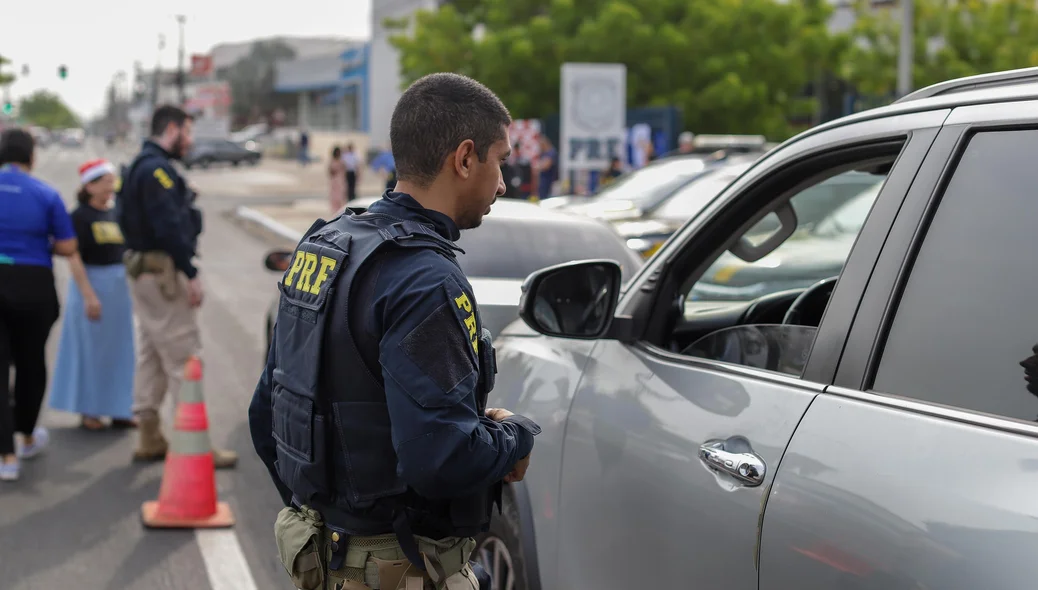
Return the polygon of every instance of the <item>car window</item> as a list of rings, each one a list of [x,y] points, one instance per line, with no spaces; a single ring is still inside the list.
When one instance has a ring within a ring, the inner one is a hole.
[[[488,215],[481,227],[463,232],[457,244],[466,252],[459,255],[459,262],[468,277],[479,278],[524,279],[534,271],[550,266],[581,259],[611,259],[621,264],[624,282],[641,266],[642,262],[608,227],[595,224],[523,219],[493,219]]]
[[[817,217],[827,208],[829,214],[838,211],[840,206],[851,201],[855,195],[842,192],[842,199],[832,198],[832,191],[816,189],[820,186],[845,183],[848,177],[861,181],[858,191],[862,200],[858,205],[867,214],[879,192],[884,175],[848,171],[804,189],[792,197],[790,204],[798,213],[798,231],[768,255],[755,262],[745,262],[729,252],[721,254],[692,288],[688,297],[689,301],[749,301],[765,295],[791,289],[805,288],[821,280],[839,275],[849,255],[855,239],[864,223],[864,217],[846,231],[830,235],[815,235],[810,232],[810,224],[800,220],[800,209],[814,211]],[[770,213],[743,235],[750,241],[758,245],[779,227],[778,217],[774,213]],[[876,190],[862,192],[862,187]]]
[[[969,142],[945,190],[916,257],[888,333],[872,387],[877,391],[1028,421],[1038,420],[1038,315],[1035,304],[1038,285],[1035,255],[1038,250],[1038,197],[1038,170],[1032,161],[1038,150],[1038,130],[978,132]]]
[[[646,167],[620,178],[596,195],[594,200],[609,201],[617,200],[639,202],[644,199],[650,199],[657,193],[668,194],[683,183],[690,177],[700,173],[705,167],[704,161],[696,158],[684,158],[679,160],[652,165]]]
[[[857,234],[861,229],[876,197],[883,183],[878,182],[864,190],[820,221],[811,231],[812,235],[823,237],[833,237],[848,233]]]
[[[745,163],[720,167],[703,175],[679,190],[656,210],[654,216],[659,218],[685,221],[693,217],[749,167],[752,163]]]

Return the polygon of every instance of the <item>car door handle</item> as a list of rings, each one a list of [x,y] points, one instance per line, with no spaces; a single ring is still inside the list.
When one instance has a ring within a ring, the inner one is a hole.
[[[699,457],[710,468],[723,473],[750,487],[758,486],[764,481],[766,466],[762,458],[750,449],[748,441],[742,437],[734,437],[724,440],[710,440],[699,447]]]

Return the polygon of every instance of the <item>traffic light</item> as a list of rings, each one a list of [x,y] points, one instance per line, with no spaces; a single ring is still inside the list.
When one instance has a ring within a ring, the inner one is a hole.
[[[13,113],[14,107],[13,103],[9,101],[3,102],[3,107],[2,112],[6,115],[10,115]]]
[[[66,66],[65,65],[61,65],[58,69],[58,74],[61,79],[66,79],[68,74],[68,70]]]

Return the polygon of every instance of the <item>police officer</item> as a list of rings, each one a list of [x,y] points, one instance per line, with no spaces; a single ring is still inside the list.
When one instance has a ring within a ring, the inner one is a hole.
[[[151,135],[128,168],[117,199],[118,217],[127,248],[125,259],[138,326],[137,337],[139,348],[135,373],[133,410],[139,426],[139,443],[133,454],[136,460],[149,461],[164,459],[169,444],[162,433],[158,412],[167,391],[178,391],[184,365],[190,356],[200,354],[201,342],[197,311],[202,301],[202,285],[193,261],[201,228],[201,212],[193,206],[194,195],[172,164],[172,160],[182,158],[192,145],[192,117],[176,106],[160,106],[154,111],[151,123]],[[214,450],[214,462],[218,468],[232,467],[238,457],[231,451]]]
[[[250,427],[257,452],[268,468],[286,506],[274,526],[280,555],[297,588],[353,590],[432,587],[458,589],[489,588],[489,575],[469,560],[475,545],[474,536],[488,528],[492,507],[500,502],[502,485],[523,479],[539,426],[525,417],[485,406],[496,372],[490,334],[483,329],[474,294],[457,261],[459,230],[476,228],[504,188],[500,165],[509,157],[508,110],[490,90],[467,77],[436,73],[416,81],[400,98],[391,119],[391,139],[399,183],[361,215],[347,211],[330,222],[319,221],[303,236],[279,285],[281,299],[268,361],[250,407]]]

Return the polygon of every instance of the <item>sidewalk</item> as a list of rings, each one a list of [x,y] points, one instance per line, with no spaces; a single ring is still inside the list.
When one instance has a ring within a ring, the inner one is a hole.
[[[327,162],[313,162],[304,167],[297,161],[264,158],[257,166],[244,165],[236,167],[222,165],[206,169],[195,168],[186,172],[186,176],[202,195],[275,197],[314,198],[327,199],[328,189]],[[366,168],[361,174],[358,190],[358,197],[381,195],[385,185],[382,174]]]
[[[295,201],[291,204],[271,205],[239,206],[233,214],[237,219],[259,230],[273,235],[278,238],[295,244],[317,218],[329,219],[332,215],[326,199],[304,199]]]

